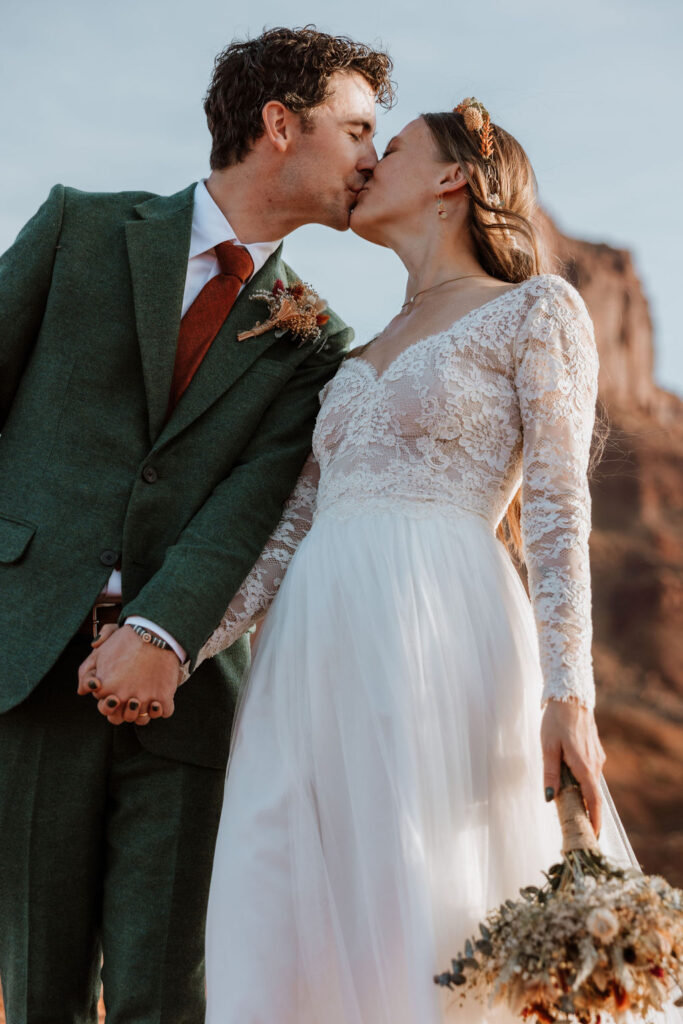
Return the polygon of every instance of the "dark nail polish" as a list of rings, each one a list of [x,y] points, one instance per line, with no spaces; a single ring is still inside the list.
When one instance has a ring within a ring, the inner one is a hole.
[[[113,709],[113,708],[117,707],[119,702],[117,698],[111,697],[106,701],[106,706]]]
[[[545,796],[546,802],[550,802],[554,799],[555,795],[555,791],[553,787],[546,787],[545,792]]]
[[[139,705],[139,701],[133,699],[128,701],[128,708],[133,711],[138,709]]]
[[[161,709],[161,705],[157,702],[153,702],[150,707],[152,711],[158,711]]]
[[[99,684],[96,680],[92,679],[87,682],[87,684],[88,688],[93,691],[97,690],[99,688]]]

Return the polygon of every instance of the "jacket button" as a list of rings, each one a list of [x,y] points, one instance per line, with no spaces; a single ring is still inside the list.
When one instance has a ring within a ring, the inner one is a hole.
[[[157,471],[154,467],[150,465],[146,465],[142,471],[142,477],[146,482],[151,484],[157,481],[159,475]]]
[[[116,565],[118,558],[118,553],[110,548],[101,552],[100,557],[100,562],[105,566],[110,567]]]

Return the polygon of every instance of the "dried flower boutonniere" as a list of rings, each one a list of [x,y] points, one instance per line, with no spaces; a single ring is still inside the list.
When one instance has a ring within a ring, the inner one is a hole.
[[[241,341],[256,337],[274,329],[277,338],[288,332],[299,338],[299,347],[305,343],[319,341],[322,335],[321,327],[330,320],[329,315],[325,314],[326,304],[308,284],[300,283],[287,287],[278,278],[271,292],[263,290],[254,293],[250,298],[267,302],[269,315],[265,322],[257,322],[253,329],[239,333],[236,340]]]

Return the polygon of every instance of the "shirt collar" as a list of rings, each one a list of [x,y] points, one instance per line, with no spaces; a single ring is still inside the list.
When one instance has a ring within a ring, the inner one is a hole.
[[[229,222],[211,196],[206,187],[205,181],[201,180],[197,184],[194,195],[194,201],[191,236],[189,255],[190,259],[214,248],[220,242],[231,240],[238,240]],[[244,246],[251,254],[256,272],[276,250],[281,243],[281,239],[276,241],[249,243]]]

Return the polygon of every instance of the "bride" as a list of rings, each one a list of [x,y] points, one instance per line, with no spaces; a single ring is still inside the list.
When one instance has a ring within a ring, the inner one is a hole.
[[[561,840],[551,800],[558,787],[561,754],[581,783],[593,824],[605,853],[623,861],[633,858],[600,776],[604,758],[594,721],[588,544],[590,501],[586,478],[596,399],[597,361],[591,322],[579,294],[562,278],[545,273],[529,218],[536,198],[533,172],[522,147],[472,99],[450,113],[423,114],[392,139],[351,216],[357,235],[394,250],[409,271],[405,303],[381,334],[346,360],[323,391],[311,456],[273,537],[202,654],[207,657],[231,643],[269,607],[234,735],[212,883],[207,930],[208,1021],[213,1024],[429,1024],[511,1020],[507,1011],[464,1010],[432,982],[489,909],[532,882],[558,857]],[[515,535],[520,485],[523,550],[529,577],[530,603],[499,534]]]

